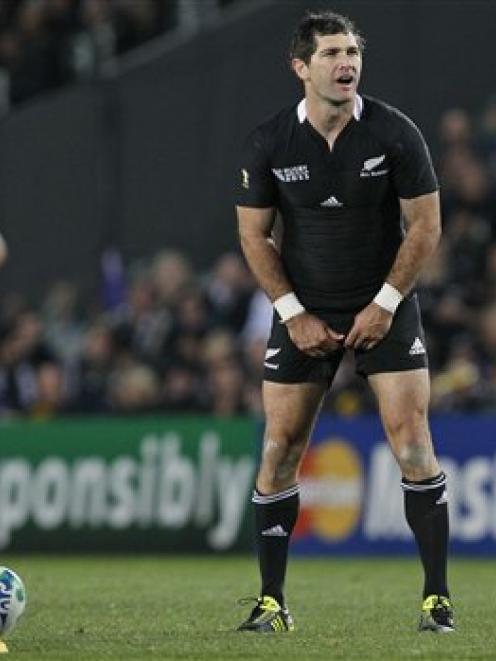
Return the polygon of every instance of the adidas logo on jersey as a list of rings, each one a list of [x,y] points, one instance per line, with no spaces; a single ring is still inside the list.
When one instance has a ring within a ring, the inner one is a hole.
[[[325,207],[342,207],[343,203],[339,202],[335,196],[330,196],[329,198],[322,202],[321,202],[320,206]]]
[[[261,535],[266,536],[283,537],[288,536],[288,534],[280,524],[274,526],[263,531],[262,531]]]
[[[416,355],[425,354],[426,352],[425,348],[422,342],[419,337],[416,337],[409,351],[409,355]]]
[[[376,170],[375,168],[383,163],[385,159],[385,154],[379,156],[370,158],[365,160],[363,164],[362,169],[360,173],[360,177],[372,177],[384,175],[389,171],[386,167],[386,169]]]

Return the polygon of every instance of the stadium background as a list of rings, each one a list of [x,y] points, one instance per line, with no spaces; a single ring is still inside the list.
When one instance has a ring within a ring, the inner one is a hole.
[[[9,259],[0,274],[0,547],[1,551],[74,550],[237,551],[250,549],[248,504],[260,432],[260,372],[269,317],[268,303],[247,273],[238,251],[231,192],[240,142],[251,127],[285,104],[295,103],[301,93],[284,60],[291,29],[303,9],[327,5],[313,2],[183,0],[27,0],[0,4],[0,230],[9,244]],[[331,7],[352,17],[368,39],[361,90],[397,105],[418,123],[430,143],[443,189],[444,243],[422,276],[419,288],[432,363],[433,427],[444,466],[451,476],[453,547],[456,552],[492,555],[496,550],[494,437],[496,428],[496,95],[492,46],[496,7],[493,2],[400,1],[336,2]],[[303,512],[294,538],[293,553],[411,553],[414,547],[402,519],[398,474],[387,452],[370,395],[347,361],[341,370],[303,469]]]

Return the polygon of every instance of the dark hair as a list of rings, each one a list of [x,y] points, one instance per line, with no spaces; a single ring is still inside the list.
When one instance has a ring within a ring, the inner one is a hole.
[[[302,60],[308,64],[316,48],[316,44],[315,35],[321,36],[339,34],[353,34],[357,41],[360,50],[364,50],[365,41],[351,20],[344,16],[328,10],[322,10],[315,12],[309,11],[305,14],[294,32],[291,42],[289,55],[290,59],[297,58]]]

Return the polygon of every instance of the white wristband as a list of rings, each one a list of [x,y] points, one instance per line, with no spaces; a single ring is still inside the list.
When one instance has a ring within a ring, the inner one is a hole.
[[[301,313],[305,312],[305,308],[301,304],[294,292],[289,292],[274,301],[273,305],[280,317],[282,324]]]
[[[373,300],[378,305],[392,314],[394,314],[398,306],[403,299],[403,295],[394,287],[388,283],[385,282],[380,290]]]

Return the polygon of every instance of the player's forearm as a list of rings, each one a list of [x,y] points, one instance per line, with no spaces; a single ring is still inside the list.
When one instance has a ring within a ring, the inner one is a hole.
[[[438,245],[441,233],[440,228],[438,223],[423,222],[419,221],[410,227],[399,250],[392,268],[386,280],[404,296],[411,290],[424,266]]]
[[[250,268],[261,288],[265,291],[272,302],[291,291],[292,287],[285,273],[283,265],[279,254],[272,242],[270,242],[266,236],[260,234],[256,236],[245,236],[241,235],[240,239],[243,252]]]

